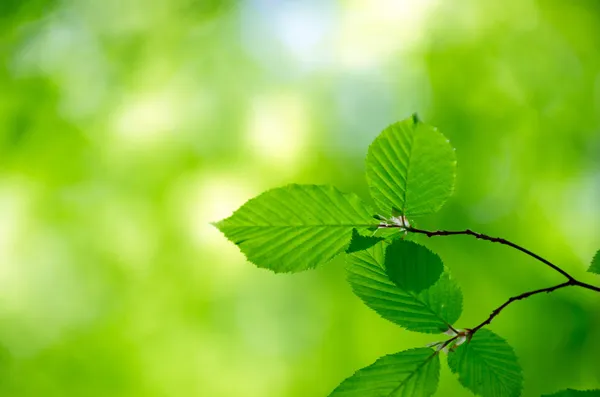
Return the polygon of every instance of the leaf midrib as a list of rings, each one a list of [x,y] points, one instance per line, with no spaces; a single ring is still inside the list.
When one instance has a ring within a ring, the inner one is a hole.
[[[411,135],[409,133],[410,139],[410,145],[408,158],[406,164],[406,169],[405,188],[403,192],[403,207],[401,210],[402,215],[406,215],[406,210],[407,204],[406,200],[407,196],[407,193],[409,189],[409,177],[410,165],[413,153],[414,141],[414,135],[417,133],[416,128]],[[416,124],[413,124],[413,128],[415,128]]]
[[[438,352],[434,352],[422,362],[409,376],[401,381],[399,385],[390,392],[386,397],[391,397],[399,390],[417,373],[427,364],[438,354]]]

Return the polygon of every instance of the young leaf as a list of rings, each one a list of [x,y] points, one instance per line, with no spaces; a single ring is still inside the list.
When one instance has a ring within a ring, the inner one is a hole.
[[[375,139],[369,148],[366,163],[366,175],[372,196],[380,210],[387,214],[395,207],[403,216],[415,216],[428,214],[438,211],[452,193],[454,186],[456,160],[454,151],[446,138],[433,127],[423,123],[413,117],[389,126]]]
[[[347,264],[348,280],[355,294],[369,307],[375,311],[382,317],[411,331],[427,333],[441,333],[447,331],[454,322],[459,318],[462,311],[462,294],[457,284],[452,280],[448,274],[444,274],[433,286],[418,293],[403,289],[391,281],[386,273],[384,265],[386,242],[381,242],[368,249],[348,255]]]
[[[448,356],[448,364],[453,373],[458,373],[460,383],[477,395],[484,397],[518,397],[521,393],[523,381],[521,369],[514,351],[506,341],[488,329],[480,329],[475,333],[470,341],[459,346],[454,352],[450,352]]]
[[[361,251],[369,248],[376,244],[384,239],[383,237],[371,236],[364,236],[358,233],[357,229],[353,229],[352,233],[352,237],[349,245],[346,251],[347,253],[351,253]]]
[[[375,363],[360,370],[345,380],[331,393],[329,397],[386,397],[391,396],[414,397],[428,397],[434,394],[438,388],[440,366],[439,355],[429,348],[416,348],[379,358]]]
[[[350,242],[353,229],[366,230],[375,223],[372,217],[373,211],[354,194],[343,193],[331,186],[305,185],[292,184],[287,186],[270,190],[248,201],[228,218],[214,224],[230,240],[236,244],[249,260],[259,267],[267,268],[277,272],[294,272],[308,269],[328,261],[345,250]]]
[[[570,389],[566,389],[566,390],[555,393],[550,395],[545,395],[541,397],[600,397],[600,390],[587,390],[583,391]]]
[[[600,249],[595,255],[589,268],[588,271],[596,274],[600,274]]]
[[[439,256],[434,253],[423,246],[413,242],[401,240],[396,240],[387,247],[385,258],[385,267],[389,278],[401,288],[408,291],[419,292],[433,285],[440,277],[444,269],[443,263]]]

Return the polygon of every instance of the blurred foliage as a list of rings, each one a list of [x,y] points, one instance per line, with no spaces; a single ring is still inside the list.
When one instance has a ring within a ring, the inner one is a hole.
[[[425,228],[470,228],[511,239],[559,263],[582,281],[599,282],[584,272],[600,244],[600,11],[598,1],[510,0],[499,2],[423,0],[282,1],[152,0],[1,0],[0,5],[0,325],[0,341],[6,352],[0,355],[0,391],[9,396],[324,396],[344,378],[383,354],[431,342],[431,338],[402,332],[378,317],[350,293],[340,261],[302,275],[278,276],[254,267],[208,223],[223,218],[249,198],[268,188],[292,182],[329,183],[367,197],[363,176],[366,147],[384,127],[415,112],[448,135],[458,154],[458,191],[440,214],[421,220]],[[600,299],[587,291],[566,290],[513,305],[490,327],[513,345],[526,374],[524,396],[536,396],[568,387],[581,389],[599,387]],[[557,276],[514,251],[459,237],[425,241],[443,257],[466,294],[461,328],[476,324],[506,298],[528,289],[551,285]],[[468,395],[447,371],[442,377],[439,395]]]

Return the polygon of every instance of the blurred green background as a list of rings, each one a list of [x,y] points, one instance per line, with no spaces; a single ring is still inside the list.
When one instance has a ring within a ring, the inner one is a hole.
[[[459,170],[456,194],[439,214],[420,221],[427,228],[468,228],[513,240],[559,264],[584,282],[600,283],[584,273],[600,242],[600,5],[599,1],[507,0],[501,2],[426,0],[289,0],[0,0],[0,359],[0,396],[174,396],[243,397],[325,396],[343,379],[382,355],[440,339],[407,332],[378,317],[350,293],[341,260],[298,275],[277,275],[254,267],[209,222],[224,218],[248,199],[269,188],[293,182],[331,184],[369,199],[363,172],[367,146],[384,127],[417,111],[422,119],[439,127],[457,149]],[[567,388],[600,387],[600,295],[585,290],[567,289],[514,304],[490,326],[514,346],[525,373],[525,397]],[[431,239],[425,243],[441,255],[462,287],[465,296],[464,313],[457,327],[473,327],[511,295],[561,282],[561,276],[511,249],[465,237]],[[469,396],[443,366],[439,396]]]

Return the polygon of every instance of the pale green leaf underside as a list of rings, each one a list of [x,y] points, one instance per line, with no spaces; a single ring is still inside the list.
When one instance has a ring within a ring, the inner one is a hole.
[[[385,257],[385,266],[388,277],[402,289],[409,291],[418,292],[430,287],[439,279],[444,269],[443,263],[440,257],[422,245],[410,241],[400,240],[396,240],[387,247]]]
[[[470,341],[459,346],[454,352],[450,352],[448,356],[448,364],[453,373],[458,373],[460,383],[477,395],[484,397],[520,397],[523,383],[522,372],[515,354],[511,346],[503,339],[488,329],[480,329],[475,333]]]
[[[431,348],[417,348],[390,355],[384,356],[371,365],[361,369],[341,383],[330,395],[330,397],[428,397],[434,394],[438,386],[440,365],[438,356]]]
[[[381,242],[369,249],[348,255],[347,264],[348,280],[354,292],[368,306],[384,318],[411,331],[427,333],[439,333],[444,332],[460,317],[462,310],[462,294],[458,286],[447,273],[442,275],[440,279],[431,287],[419,293],[404,290],[389,279],[384,267],[386,242]]]
[[[225,235],[228,239],[235,243],[251,262],[260,267],[267,268],[277,272],[294,272],[312,268],[331,259],[346,249],[350,241],[353,229],[364,230],[376,223],[372,217],[373,211],[354,194],[341,192],[332,186],[308,185],[293,184],[284,187],[272,189],[250,200],[241,207],[230,217],[215,224]]]
[[[600,275],[600,249],[595,255],[589,268],[588,271]]]
[[[578,390],[568,389],[549,395],[545,395],[541,397],[600,397],[600,390],[584,390],[586,391]]]
[[[433,127],[418,121],[414,117],[390,125],[373,141],[368,151],[366,165],[366,174],[372,197],[380,210],[388,215],[394,206],[405,216],[420,216],[438,211],[453,192],[456,166],[455,152],[446,138]]]

